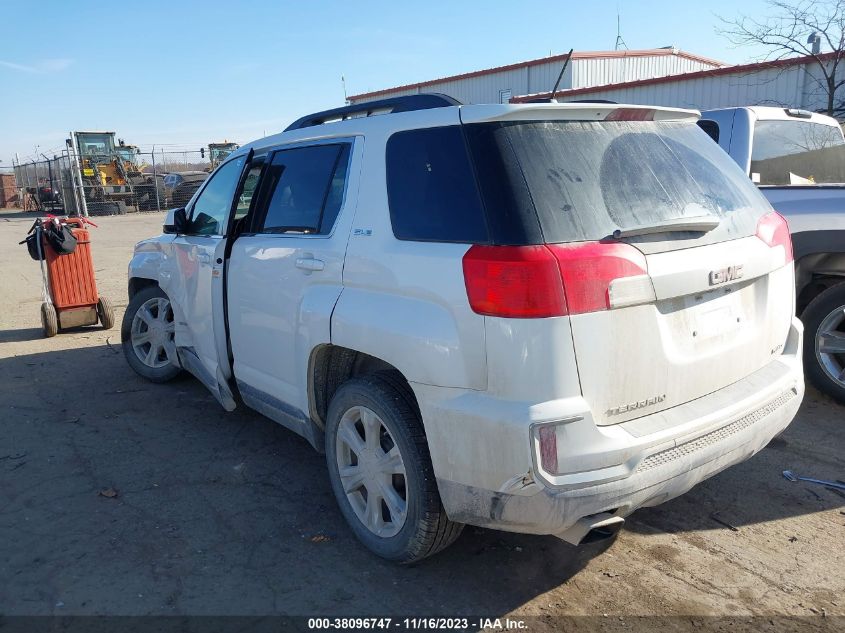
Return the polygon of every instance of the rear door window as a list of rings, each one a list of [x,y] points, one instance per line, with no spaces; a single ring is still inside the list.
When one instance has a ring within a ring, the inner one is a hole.
[[[390,137],[387,144],[387,186],[390,214],[394,235],[401,240],[477,243],[488,241],[484,212],[460,125],[398,132]]]
[[[295,148],[276,152],[268,168],[266,177],[269,200],[259,232],[266,233],[289,233],[326,234],[331,231],[341,206],[345,189],[349,149],[349,144],[329,144]]]

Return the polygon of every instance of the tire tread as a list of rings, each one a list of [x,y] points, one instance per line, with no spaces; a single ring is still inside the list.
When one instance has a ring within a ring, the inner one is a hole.
[[[444,549],[453,543],[462,532],[464,525],[449,520],[443,508],[439,493],[435,493],[435,498],[430,500],[440,508],[437,512],[426,516],[421,527],[424,534],[420,541],[420,548],[418,557],[408,562],[413,562],[432,555]],[[430,454],[426,435],[422,427],[421,418],[417,402],[412,390],[406,381],[395,371],[379,371],[372,376],[387,383],[405,400],[405,404],[410,410],[413,416],[414,428],[411,434],[417,447],[425,454],[430,468]],[[433,468],[431,468],[431,477],[434,478]]]
[[[109,330],[113,328],[115,323],[115,317],[113,305],[107,297],[100,296],[98,300],[97,309],[98,316],[103,329]]]
[[[42,328],[45,338],[55,337],[59,330],[58,325],[58,317],[54,306],[51,303],[45,302],[41,304],[41,312]]]

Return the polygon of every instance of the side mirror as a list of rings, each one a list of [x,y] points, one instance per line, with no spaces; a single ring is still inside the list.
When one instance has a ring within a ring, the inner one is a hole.
[[[166,234],[183,234],[187,232],[188,224],[186,211],[185,207],[168,210],[163,227],[163,232]]]

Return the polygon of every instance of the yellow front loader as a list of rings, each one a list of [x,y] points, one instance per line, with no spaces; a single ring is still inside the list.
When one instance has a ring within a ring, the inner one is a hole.
[[[133,145],[126,145],[121,138],[115,145],[115,132],[101,131],[74,131],[70,142],[77,152],[84,193],[90,214],[124,214],[130,205],[142,209],[155,208],[156,202],[154,178],[142,172],[144,165],[138,162],[138,148]]]

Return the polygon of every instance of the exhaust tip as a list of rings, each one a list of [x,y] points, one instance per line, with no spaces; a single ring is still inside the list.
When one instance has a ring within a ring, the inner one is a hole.
[[[573,525],[563,532],[556,534],[559,538],[574,545],[593,543],[611,538],[616,535],[624,524],[624,518],[615,516],[609,512],[604,512],[598,514],[587,516],[580,519]]]
[[[624,519],[618,522],[606,526],[594,528],[589,531],[581,541],[579,544],[584,545],[603,541],[614,538],[621,529],[624,523]]]

